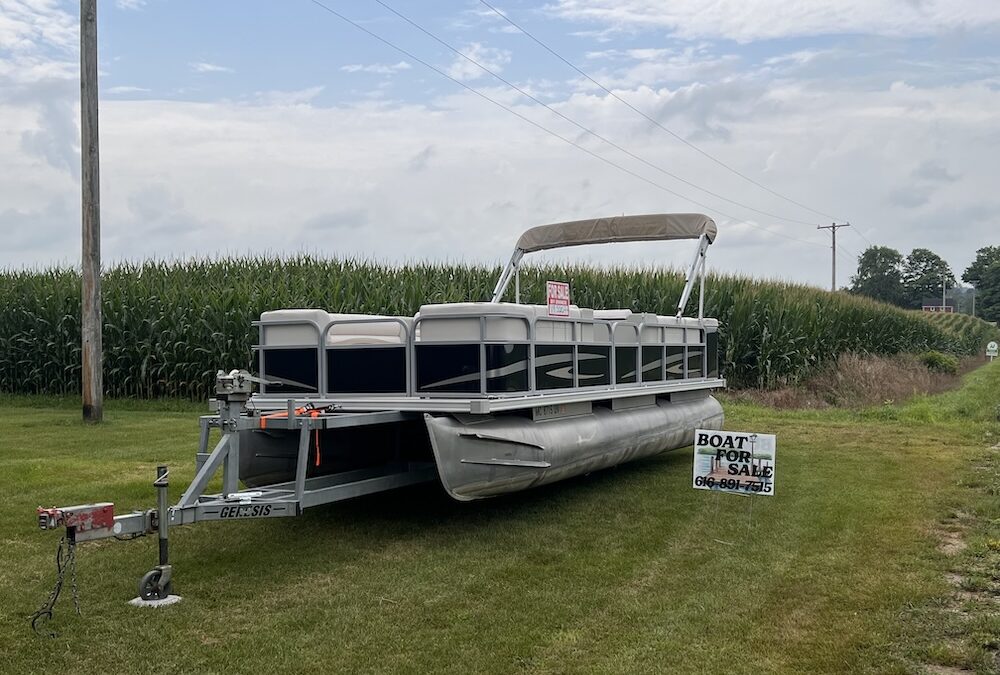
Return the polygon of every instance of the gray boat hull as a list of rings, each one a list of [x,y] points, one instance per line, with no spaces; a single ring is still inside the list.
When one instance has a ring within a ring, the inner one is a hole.
[[[724,419],[722,407],[712,396],[703,395],[676,402],[658,399],[650,406],[623,410],[595,407],[590,414],[539,421],[520,416],[424,415],[442,485],[456,500],[469,501],[527,489],[693,444],[695,428],[721,429]]]

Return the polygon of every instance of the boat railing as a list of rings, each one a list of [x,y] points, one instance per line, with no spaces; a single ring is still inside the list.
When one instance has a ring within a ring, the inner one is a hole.
[[[715,377],[709,364],[708,333],[703,321],[697,322],[698,339],[689,342],[690,324],[666,325],[656,322],[576,317],[526,316],[511,312],[482,313],[473,311],[437,317],[417,317],[411,321],[398,317],[365,317],[333,320],[321,326],[305,318],[253,323],[263,331],[284,326],[308,326],[316,333],[315,341],[280,345],[256,344],[260,376],[267,381],[271,376],[286,384],[266,393],[290,392],[309,395],[365,396],[455,398],[519,396],[566,391],[637,388],[654,383]],[[420,347],[478,347],[476,377],[466,373],[461,391],[436,391],[420,385]],[[400,326],[399,339],[364,343],[329,344],[330,332],[337,327],[391,322]],[[490,380],[502,380],[502,368],[490,368],[491,347],[522,348],[524,365],[508,364],[504,367],[518,374],[526,370],[521,386],[505,389],[490,386]],[[420,335],[423,324],[439,320],[479,320],[479,340],[428,338]],[[314,371],[316,385],[268,373],[267,354],[284,349],[285,355],[306,360],[290,373]],[[538,382],[539,351],[551,351],[567,361],[560,375],[570,378],[564,387]],[[378,370],[368,373],[366,381],[377,384],[357,387],[333,386],[342,365],[357,369],[362,363]],[[512,320],[524,323],[525,338],[496,338],[489,335],[490,322]],[[570,325],[570,339],[538,339],[538,322]],[[599,381],[592,385],[581,379],[581,358],[607,359],[607,373],[584,375]],[[681,329],[683,340],[669,340],[667,329]],[[656,339],[644,338],[650,329],[656,329]],[[620,329],[628,332],[628,337],[619,338]],[[697,359],[697,369],[691,368],[691,358]],[[678,361],[672,369],[667,359]]]

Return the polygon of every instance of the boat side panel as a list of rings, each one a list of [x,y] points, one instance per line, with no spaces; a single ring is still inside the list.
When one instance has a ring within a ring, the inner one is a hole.
[[[527,489],[692,444],[696,428],[721,429],[724,418],[722,407],[712,396],[706,396],[674,403],[659,398],[654,406],[618,411],[598,407],[589,415],[536,422],[522,416],[461,416],[424,414],[442,485],[454,499],[466,501]]]

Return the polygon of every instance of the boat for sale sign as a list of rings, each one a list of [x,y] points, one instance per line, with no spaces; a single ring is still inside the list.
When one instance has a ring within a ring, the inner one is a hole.
[[[557,317],[569,317],[570,293],[570,288],[568,283],[552,281],[547,281],[547,296],[548,316]]]
[[[695,433],[693,472],[693,488],[736,493],[774,495],[776,439],[774,435],[757,433],[698,429]]]

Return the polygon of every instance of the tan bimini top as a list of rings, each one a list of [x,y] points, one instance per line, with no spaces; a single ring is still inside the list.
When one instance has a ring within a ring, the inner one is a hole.
[[[525,231],[518,240],[516,247],[525,253],[554,248],[590,244],[638,241],[693,239],[706,235],[710,243],[714,242],[718,231],[716,223],[710,218],[702,214],[649,214],[645,215],[622,216],[576,221],[537,226]]]

